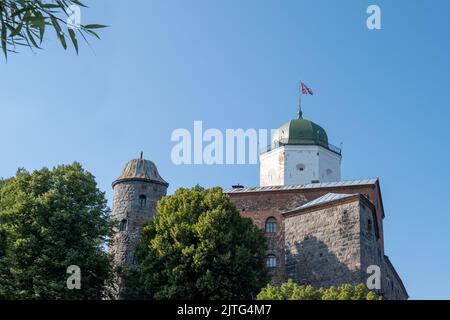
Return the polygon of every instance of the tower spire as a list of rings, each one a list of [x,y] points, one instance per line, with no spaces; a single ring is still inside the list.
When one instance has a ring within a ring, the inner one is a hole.
[[[298,111],[297,113],[298,119],[302,119],[302,115],[303,115],[301,107],[301,99],[302,91],[301,89],[302,83],[300,80],[299,85],[299,90],[298,95],[299,93],[298,104]]]

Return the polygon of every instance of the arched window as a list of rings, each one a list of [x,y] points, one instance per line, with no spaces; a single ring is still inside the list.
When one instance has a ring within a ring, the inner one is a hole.
[[[272,255],[268,255],[266,260],[266,264],[268,268],[275,268],[277,265],[277,260],[276,256],[271,254]]]
[[[139,205],[141,208],[145,208],[146,206],[146,201],[147,199],[145,195],[140,195],[139,198]]]
[[[124,220],[121,220],[120,224],[119,229],[121,232],[127,231],[128,227],[128,223],[127,219],[122,219]]]
[[[266,220],[265,229],[265,231],[268,233],[276,233],[277,231],[277,222],[275,218],[271,217]]]

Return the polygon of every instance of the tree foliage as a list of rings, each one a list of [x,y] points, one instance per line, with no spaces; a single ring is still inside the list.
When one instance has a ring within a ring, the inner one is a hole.
[[[270,284],[263,288],[257,296],[257,300],[376,300],[377,296],[371,291],[367,290],[364,284],[360,284],[356,286],[353,286],[349,284],[344,284],[338,287],[333,286],[327,289],[321,288],[316,290],[311,285],[303,286],[296,283],[290,278],[288,281],[277,287]]]
[[[104,193],[97,188],[94,176],[87,172],[77,162],[71,165],[59,166],[50,171],[46,168],[30,173],[23,169],[18,170],[16,176],[0,183],[0,299],[98,299],[102,297],[105,283],[110,279],[111,272],[109,256],[104,252],[103,247],[112,229]],[[66,273],[69,265],[78,265],[81,270],[81,290],[69,290],[66,284],[67,278],[71,275]]]
[[[239,212],[229,198],[220,188],[206,189],[197,186],[191,189],[179,188],[173,196],[165,197],[158,203],[156,216],[143,229],[141,241],[136,250],[138,270],[130,280],[131,286],[140,298],[161,299],[237,299],[254,298],[259,291],[269,280],[265,263],[266,241],[263,231],[257,228],[250,219],[241,217]]]
[[[87,7],[83,3],[77,0],[0,0],[0,37],[1,47],[6,58],[9,52],[17,52],[19,46],[24,46],[32,49],[40,49],[46,33],[47,28],[53,29],[57,38],[64,49],[67,49],[68,38],[78,54],[78,39],[77,34],[87,41],[86,35],[93,36],[99,38],[95,30],[106,26],[98,24],[91,24],[75,26],[68,25],[67,21],[70,12],[69,8],[73,5],[81,7]]]

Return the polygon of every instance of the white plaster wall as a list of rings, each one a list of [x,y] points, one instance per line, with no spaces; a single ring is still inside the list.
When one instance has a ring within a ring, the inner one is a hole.
[[[280,147],[260,155],[260,186],[267,186],[284,185],[284,147]]]
[[[286,160],[284,166],[285,164],[285,185],[300,184],[305,184],[310,183],[315,180],[319,180],[319,157],[317,156],[318,150],[318,146],[308,146],[292,145],[290,146],[285,146],[285,156]],[[304,166],[303,172],[297,169],[298,164]]]
[[[319,147],[319,162],[320,182],[332,182],[341,180],[341,156],[322,147]],[[328,171],[329,168],[331,171],[331,175]]]
[[[314,181],[327,182],[340,181],[341,177],[340,168],[341,158],[342,157],[320,146],[296,145],[289,145],[277,148],[260,156],[260,186],[290,185],[297,184],[307,184]],[[299,165],[304,167],[303,171],[299,170]]]
[[[285,177],[284,181],[285,185],[300,184],[306,184],[314,181],[325,182],[340,181],[340,165],[341,157],[338,155],[320,146],[294,145],[285,146]],[[298,170],[298,165],[302,165],[301,164],[305,166],[303,171]]]

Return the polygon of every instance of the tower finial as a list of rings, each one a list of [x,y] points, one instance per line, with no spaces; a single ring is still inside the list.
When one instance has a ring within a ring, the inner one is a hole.
[[[297,113],[298,119],[302,119],[302,116],[303,112],[302,114],[301,103],[302,87],[302,83],[300,80],[299,87],[299,92],[298,107],[298,111]]]
[[[143,160],[143,151],[141,151],[140,156],[140,160]]]

